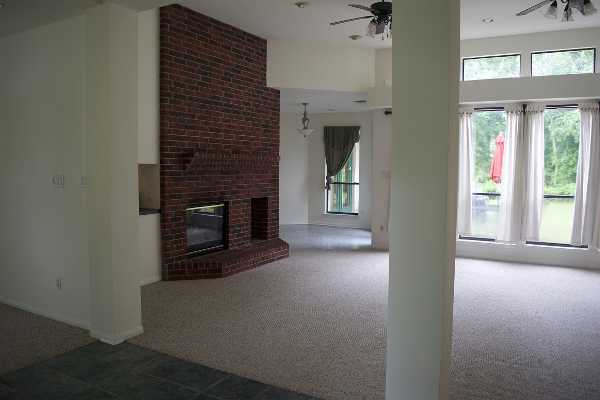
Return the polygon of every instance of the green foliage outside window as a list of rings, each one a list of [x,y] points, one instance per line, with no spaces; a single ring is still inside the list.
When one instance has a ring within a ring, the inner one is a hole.
[[[580,112],[576,109],[568,109],[560,108],[546,110],[545,115],[545,194],[550,195],[574,195],[575,191],[579,146],[580,126]]]
[[[573,195],[575,190],[579,145],[580,113],[575,109],[550,109],[545,112],[545,195]],[[474,185],[474,192],[499,192],[500,187],[490,179],[490,168],[495,148],[495,140],[498,134],[506,131],[506,117],[504,111],[483,111],[474,113],[473,123],[474,135]]]
[[[532,76],[561,75],[590,73],[594,73],[594,55],[595,51],[592,49],[585,49],[583,50],[574,50],[558,52],[538,53],[532,54]]]
[[[332,183],[328,192],[328,197],[327,212],[332,213],[344,213],[351,214],[358,213],[358,195],[359,185],[353,184],[358,182],[358,152],[359,144],[356,143],[352,154],[342,169],[331,179]]]
[[[498,185],[490,179],[490,169],[495,149],[495,141],[500,132],[505,133],[506,129],[506,116],[504,111],[482,111],[474,113],[473,119],[474,139],[474,191],[485,193],[498,193],[500,190],[500,185]]]
[[[520,55],[510,55],[506,56],[501,56],[481,58],[465,59],[463,61],[463,80],[467,81],[474,80],[508,78],[515,78],[520,76]]]

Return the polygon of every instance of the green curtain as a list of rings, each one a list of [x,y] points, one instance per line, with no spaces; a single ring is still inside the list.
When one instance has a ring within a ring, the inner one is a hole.
[[[330,186],[331,177],[335,176],[345,165],[353,150],[354,146],[360,139],[360,127],[356,126],[326,126],[324,130],[325,160],[326,158],[327,176],[326,183],[328,190]]]

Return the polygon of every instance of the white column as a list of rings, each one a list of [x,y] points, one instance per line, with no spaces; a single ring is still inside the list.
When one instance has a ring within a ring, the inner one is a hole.
[[[87,70],[86,103],[88,189],[88,226],[90,269],[90,327],[91,335],[107,343],[116,344],[142,332],[141,316],[140,275],[138,269],[138,193],[137,168],[137,12],[109,3],[91,9],[86,13],[87,33]]]
[[[391,212],[389,309],[386,400],[434,400],[447,398],[447,375],[449,364],[453,293],[458,156],[456,139],[458,131],[459,0],[427,0],[410,3],[410,7],[396,7],[394,14],[393,78],[392,203]]]

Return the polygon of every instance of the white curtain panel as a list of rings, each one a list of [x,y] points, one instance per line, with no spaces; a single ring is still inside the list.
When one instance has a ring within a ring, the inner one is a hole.
[[[523,230],[522,239],[533,241],[539,241],[542,211],[544,196],[544,113],[546,106],[545,104],[536,103],[527,105],[525,113],[524,130],[525,139],[524,141],[525,147],[521,153],[524,157],[523,164],[527,166],[525,170],[524,187],[525,196],[524,201]]]
[[[579,155],[577,174],[573,225],[571,243],[577,246],[585,245],[599,247],[600,227],[598,223],[600,220],[597,215],[600,211],[598,198],[600,194],[599,186],[600,176],[600,115],[599,104],[583,104],[579,106],[581,117],[581,125]]]
[[[457,230],[457,234],[467,236],[472,234],[471,228],[472,222],[472,190],[471,186],[473,173],[473,125],[472,121],[473,113],[473,108],[467,108],[461,107],[459,114],[459,170],[458,193]]]
[[[518,104],[505,107],[507,118],[507,130],[505,138],[499,217],[497,240],[503,242],[509,242],[513,243],[521,241],[523,212],[525,203],[524,198],[524,187],[526,159],[526,147],[524,129],[524,115],[523,106]]]

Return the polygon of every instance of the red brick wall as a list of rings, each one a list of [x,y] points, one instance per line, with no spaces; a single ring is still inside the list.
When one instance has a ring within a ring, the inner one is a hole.
[[[267,202],[256,215],[263,219],[255,225],[265,240],[278,238],[279,104],[279,91],[266,87],[266,67],[267,45],[265,40],[178,5],[160,8],[160,132],[162,261],[163,279],[192,278],[200,272],[192,270],[192,264],[198,264],[186,256],[185,211],[187,207],[226,201],[229,209],[227,243],[230,250],[241,249],[251,244],[252,229],[251,218],[252,198],[266,198]]]

